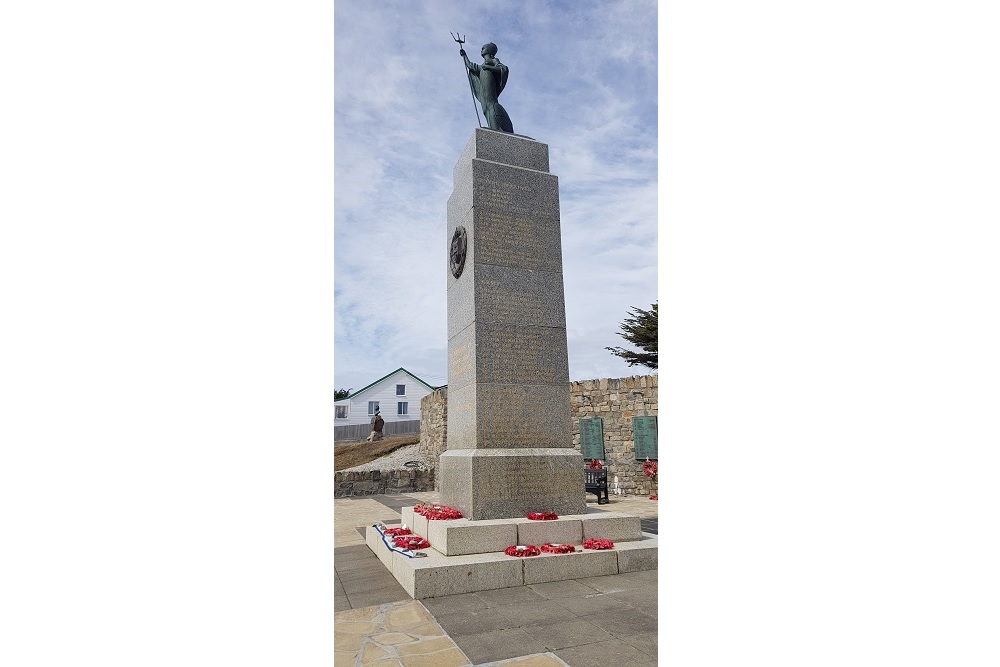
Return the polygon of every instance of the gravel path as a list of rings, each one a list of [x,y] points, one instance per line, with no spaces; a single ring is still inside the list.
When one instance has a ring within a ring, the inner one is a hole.
[[[343,472],[350,471],[368,471],[379,470],[383,471],[413,469],[426,469],[430,467],[427,462],[422,459],[419,452],[419,443],[402,447],[378,459],[353,467],[344,469]],[[420,466],[409,466],[403,465],[412,461],[418,461]]]

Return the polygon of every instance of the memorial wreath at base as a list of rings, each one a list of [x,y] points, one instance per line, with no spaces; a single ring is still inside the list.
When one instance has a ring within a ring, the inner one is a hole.
[[[575,553],[576,549],[573,545],[567,544],[544,544],[541,548],[541,552],[547,553],[558,554]]]
[[[448,520],[459,519],[463,517],[462,513],[458,510],[437,504],[429,505],[421,505],[414,506],[413,511],[429,520]]]
[[[541,552],[537,546],[531,545],[527,545],[525,546],[511,546],[505,549],[504,553],[509,556],[523,557],[538,556]]]
[[[393,538],[393,542],[397,548],[413,550],[425,549],[430,546],[429,542],[416,535],[402,535]]]
[[[658,469],[657,463],[646,458],[645,462],[642,465],[643,474],[650,478],[651,481],[654,481],[654,478],[657,473]],[[650,500],[658,500],[658,494],[648,496]]]
[[[529,520],[553,520],[558,519],[558,515],[553,512],[531,512],[526,515]]]
[[[604,539],[591,538],[584,541],[583,544],[584,549],[600,550],[611,549],[614,545],[612,541]]]

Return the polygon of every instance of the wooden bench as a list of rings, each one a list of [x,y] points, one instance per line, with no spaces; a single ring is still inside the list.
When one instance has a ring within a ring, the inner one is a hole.
[[[585,491],[588,493],[596,493],[598,500],[598,504],[609,504],[607,474],[607,469],[593,469],[587,468],[585,471]]]

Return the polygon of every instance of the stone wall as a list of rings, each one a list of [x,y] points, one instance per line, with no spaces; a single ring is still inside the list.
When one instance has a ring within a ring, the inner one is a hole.
[[[421,399],[421,410],[419,452],[422,459],[428,462],[433,462],[434,470],[435,490],[439,490],[438,484],[440,469],[439,456],[447,449],[447,387],[441,387]]]
[[[579,420],[601,416],[603,423],[605,458],[602,462],[608,470],[609,488],[617,475],[619,487],[625,494],[647,496],[657,493],[656,483],[642,473],[642,461],[635,461],[631,417],[636,416],[658,416],[658,375],[648,375],[614,379],[600,379],[570,382],[570,393],[574,448],[580,449]],[[420,453],[424,460],[435,463],[434,480],[436,491],[439,468],[438,458],[447,448],[447,387],[442,387],[421,400]]]
[[[335,473],[335,497],[361,496],[377,494],[390,494],[407,493],[433,490],[435,473],[433,469],[423,470],[361,471],[341,471]]]
[[[645,496],[657,494],[656,483],[642,473],[642,461],[635,461],[632,428],[632,416],[658,416],[658,375],[648,375],[614,379],[602,379],[571,382],[570,391],[573,422],[573,442],[576,449],[580,449],[579,419],[599,417],[603,420],[605,458],[602,462],[608,471],[608,481],[610,490],[617,475],[619,486],[625,494]]]

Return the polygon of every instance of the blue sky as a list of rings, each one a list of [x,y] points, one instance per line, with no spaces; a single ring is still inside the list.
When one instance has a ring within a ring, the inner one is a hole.
[[[417,3],[338,0],[335,9],[335,387],[358,389],[402,365],[432,385],[446,384],[446,202],[452,190],[452,168],[478,122],[453,31],[466,37],[469,56],[478,60],[482,43],[496,42],[499,57],[511,70],[501,101],[512,119],[515,132],[549,144],[551,172],[559,177],[570,378],[576,380],[648,373],[644,367],[630,367],[603,348],[626,344],[617,334],[630,306],[649,307],[657,298],[657,6],[652,0],[624,0],[617,2],[528,2],[508,0],[480,5],[454,1]]]

